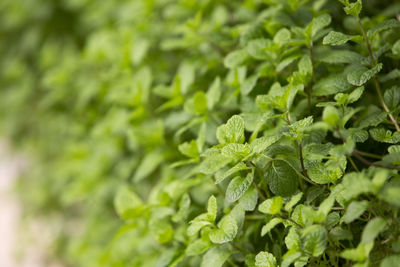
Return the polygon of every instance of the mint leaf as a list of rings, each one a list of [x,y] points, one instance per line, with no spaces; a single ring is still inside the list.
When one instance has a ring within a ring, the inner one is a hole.
[[[278,196],[268,199],[263,202],[259,205],[258,209],[260,212],[273,215],[279,213],[283,205],[283,201],[282,197]]]
[[[360,67],[353,71],[347,75],[347,81],[351,84],[356,86],[360,86],[364,84],[369,80],[382,69],[383,66],[381,62],[371,69],[367,69],[366,67]]]
[[[244,178],[243,179],[240,175],[232,179],[227,188],[226,193],[226,200],[229,202],[234,202],[243,196],[246,192],[250,186],[253,180],[253,175],[254,174],[250,173]]]
[[[265,176],[270,189],[274,194],[279,195],[284,197],[293,195],[297,189],[298,181],[298,177],[296,172],[289,164],[284,161],[280,160],[276,160],[271,163],[265,172]]]
[[[255,266],[258,267],[277,267],[277,263],[275,258],[272,253],[262,251],[257,254],[255,258]]]
[[[346,43],[351,40],[357,39],[361,36],[355,35],[348,35],[340,32],[332,31],[330,33],[324,37],[323,42],[324,45],[331,45],[335,46],[338,45],[342,45]]]
[[[345,223],[350,223],[355,220],[364,213],[368,205],[368,201],[364,201],[366,200],[362,201],[352,201],[348,207],[347,206],[346,211],[342,219]]]

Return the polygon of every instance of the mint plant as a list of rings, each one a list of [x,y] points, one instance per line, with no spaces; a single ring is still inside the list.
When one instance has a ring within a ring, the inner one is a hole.
[[[67,266],[214,266],[282,267],[293,266],[397,266],[400,259],[400,130],[399,125],[400,103],[399,70],[400,48],[400,3],[396,1],[298,0],[196,1],[157,0],[151,1],[94,1],[76,0],[63,3],[46,0],[33,3],[22,0],[4,0],[0,7],[0,32],[8,41],[0,43],[1,59],[0,123],[2,132],[30,157],[31,164],[16,185],[28,218],[42,216],[57,228],[49,255],[56,257]]]

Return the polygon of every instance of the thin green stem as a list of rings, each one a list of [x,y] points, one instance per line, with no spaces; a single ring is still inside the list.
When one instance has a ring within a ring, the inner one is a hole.
[[[348,159],[354,169],[358,172],[360,172],[360,171],[350,156],[347,156]]]

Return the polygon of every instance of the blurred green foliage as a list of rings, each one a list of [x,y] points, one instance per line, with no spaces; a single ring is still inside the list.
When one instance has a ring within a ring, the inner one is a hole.
[[[44,216],[60,227],[48,252],[68,266],[96,267],[101,266],[291,266],[397,266],[400,253],[399,225],[400,189],[400,130],[398,125],[400,108],[399,66],[400,50],[400,2],[396,1],[264,0],[229,1],[223,0],[68,0],[2,0],[0,4],[0,130],[18,147],[29,153],[31,163],[17,185],[27,214]]]

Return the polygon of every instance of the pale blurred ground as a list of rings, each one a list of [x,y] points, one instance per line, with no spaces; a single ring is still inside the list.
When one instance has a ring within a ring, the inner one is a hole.
[[[9,147],[4,141],[0,140],[0,267],[46,267],[51,265],[45,263],[44,250],[43,246],[37,244],[40,243],[28,233],[30,231],[20,231],[21,228],[19,224],[21,213],[21,207],[17,199],[12,193],[12,187],[14,182],[24,165],[24,160],[12,153]],[[24,258],[21,252],[21,247],[26,249]],[[37,225],[31,225],[32,229],[37,229]],[[38,231],[33,230],[38,234]]]

